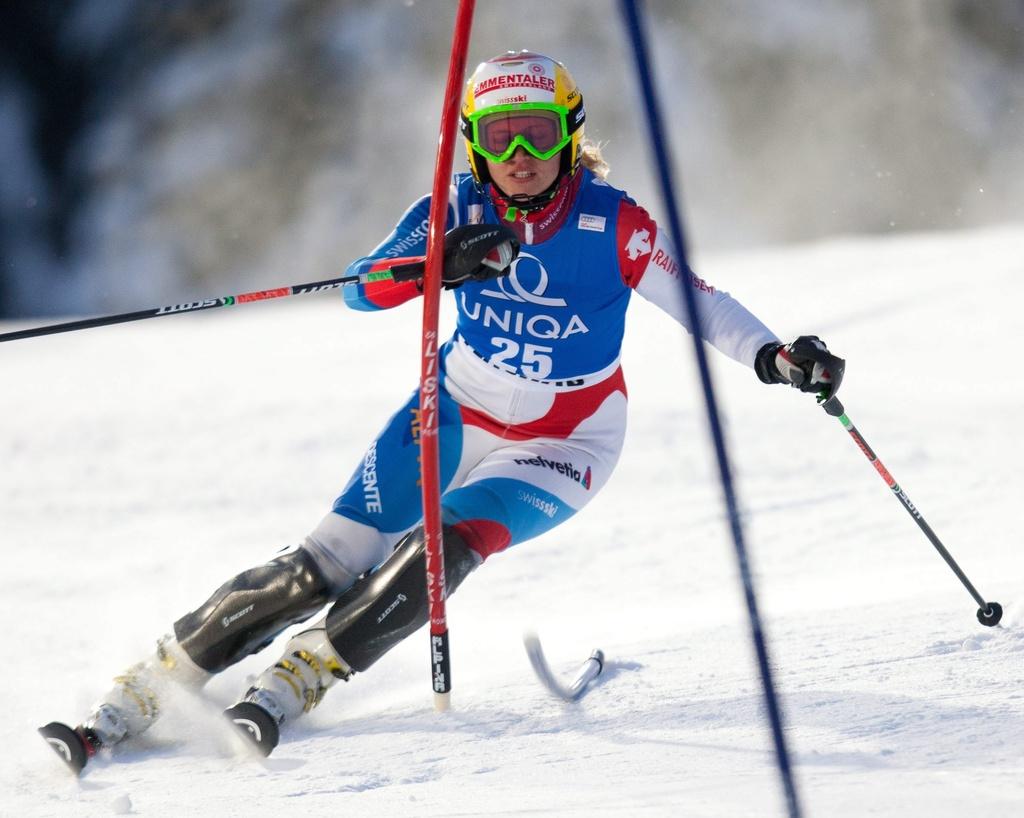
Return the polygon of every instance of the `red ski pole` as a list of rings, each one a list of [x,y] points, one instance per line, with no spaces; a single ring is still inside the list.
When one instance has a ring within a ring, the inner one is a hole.
[[[978,605],[977,618],[982,625],[992,627],[998,624],[1003,614],[1003,609],[998,602],[988,601],[980,594],[928,524],[902,488],[893,477],[846,415],[844,407],[836,396],[825,399],[819,399],[826,413],[838,419],[912,518]]]
[[[446,711],[450,704],[451,674],[445,600],[446,596],[441,519],[438,423],[438,322],[442,273],[444,232],[446,226],[450,184],[460,100],[475,0],[460,0],[456,15],[448,76],[443,105],[429,216],[423,291],[422,355],[420,393],[420,421],[421,475],[432,674],[435,708]]]
[[[385,280],[404,281],[419,278],[421,274],[417,264],[397,264],[391,269],[347,276],[331,279],[240,294],[200,300],[131,312],[77,320],[13,331],[0,334],[0,342],[18,340],[172,315],[176,315],[284,297],[322,292],[353,283],[367,283]]]

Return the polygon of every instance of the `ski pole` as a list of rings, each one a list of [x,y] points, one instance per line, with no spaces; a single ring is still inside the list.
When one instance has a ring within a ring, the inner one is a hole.
[[[1001,619],[1003,611],[1001,605],[996,601],[987,602],[979,593],[925,520],[919,511],[879,459],[860,433],[845,414],[845,409],[837,397],[833,396],[823,400],[819,398],[823,409],[831,416],[837,417],[843,426],[878,472],[900,502],[980,607],[977,613],[977,618],[982,625],[990,627],[997,625]]]
[[[151,309],[66,322],[14,331],[0,334],[0,342],[17,340],[153,318],[192,312],[283,297],[321,292],[334,289],[344,285],[356,283],[364,284],[386,280],[402,281],[413,280],[423,275],[423,264],[415,262],[394,265],[388,270],[374,271],[332,279],[216,298],[211,298]]]

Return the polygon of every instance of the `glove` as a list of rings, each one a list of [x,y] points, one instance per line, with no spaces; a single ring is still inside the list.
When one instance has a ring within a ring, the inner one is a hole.
[[[507,275],[511,264],[518,254],[520,244],[513,231],[505,225],[483,224],[470,224],[454,228],[446,233],[444,239],[444,257],[442,275],[442,286],[446,289],[456,289],[468,280],[482,281]],[[422,280],[425,268],[425,259],[394,265],[391,270],[395,280],[418,280],[417,285],[422,292]]]
[[[819,393],[829,398],[838,390],[845,370],[845,361],[831,354],[824,343],[817,336],[801,336],[788,345],[768,343],[760,349],[755,360],[755,370],[760,380],[765,383],[785,383],[804,392]]]
[[[442,281],[444,289],[456,289],[468,280],[481,281],[507,275],[511,264],[518,254],[520,244],[514,232],[505,225],[481,224],[471,224],[454,228],[445,234]]]

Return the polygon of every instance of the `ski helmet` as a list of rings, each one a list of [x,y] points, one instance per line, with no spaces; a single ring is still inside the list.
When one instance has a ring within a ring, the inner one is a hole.
[[[477,183],[483,186],[491,181],[485,158],[496,162],[507,161],[520,145],[538,159],[548,159],[560,152],[561,162],[558,180],[567,174],[575,174],[580,162],[585,114],[580,90],[564,65],[550,57],[527,51],[509,52],[480,63],[467,82],[461,114],[461,130],[465,139],[470,168]]]

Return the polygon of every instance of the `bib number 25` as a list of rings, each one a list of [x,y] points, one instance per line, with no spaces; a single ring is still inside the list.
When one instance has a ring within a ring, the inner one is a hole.
[[[506,338],[493,338],[492,343],[498,347],[498,351],[492,354],[489,359],[490,363],[512,373],[520,372],[524,376],[541,380],[547,378],[551,373],[553,366],[551,355],[553,348],[529,343],[521,344],[514,340]],[[521,362],[518,367],[508,361],[519,356],[521,351]]]

